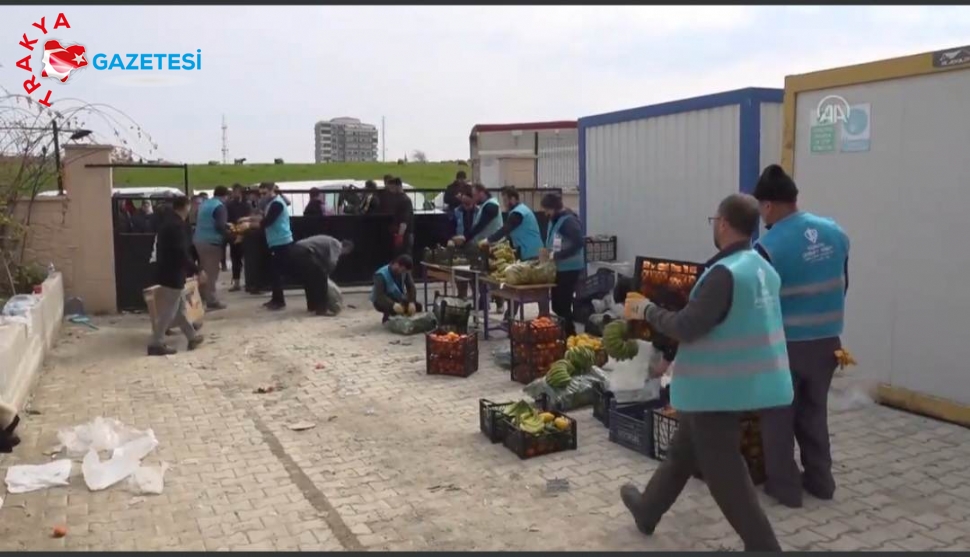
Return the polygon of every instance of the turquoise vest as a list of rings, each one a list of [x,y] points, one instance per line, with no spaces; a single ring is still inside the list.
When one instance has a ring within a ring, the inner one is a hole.
[[[797,212],[777,222],[758,241],[781,278],[781,307],[788,341],[806,341],[840,336],[843,332],[845,293],[845,265],[849,249],[849,240],[844,231],[832,220],[803,212]]]
[[[522,261],[525,261],[537,258],[543,245],[537,220],[532,210],[520,202],[511,212],[521,215],[523,220],[510,234],[510,238],[513,244],[519,250]]]
[[[217,208],[223,205],[223,202],[217,198],[210,198],[201,204],[198,211],[196,226],[193,239],[196,241],[214,245],[221,245],[224,240],[224,236],[217,231],[214,215]]]
[[[389,297],[398,302],[406,300],[402,289],[403,285],[403,276],[400,284],[394,279],[393,274],[390,270],[389,265],[385,265],[378,270],[374,276],[375,285],[378,280],[382,281]],[[373,286],[370,295],[370,300],[372,303],[376,300],[375,289]]]
[[[280,196],[275,196],[267,207],[267,212],[272,203],[279,203],[282,207],[282,212],[275,222],[265,230],[267,242],[270,248],[286,245],[293,242],[293,237],[290,226],[290,218],[289,209],[285,202]]]
[[[676,410],[688,412],[749,411],[788,405],[793,402],[793,389],[779,298],[781,279],[769,264],[755,251],[748,249],[726,257],[715,264],[701,276],[690,295],[691,300],[710,269],[720,266],[729,270],[734,278],[731,310],[725,320],[704,337],[693,342],[680,342],[673,369],[671,385],[671,404]]]
[[[584,247],[581,247],[579,251],[574,255],[566,259],[556,261],[557,271],[566,271],[583,270],[585,267],[585,258]],[[562,213],[554,225],[549,227],[545,244],[545,247],[551,251],[553,250],[555,240],[563,223],[568,219],[577,218],[573,215],[568,213]]]
[[[498,202],[494,197],[491,197],[477,207],[473,219],[473,227],[478,225],[481,217],[483,207],[487,204],[493,204],[497,209],[497,215],[475,236],[469,240],[477,242],[487,238],[502,228],[503,222],[502,212]]]

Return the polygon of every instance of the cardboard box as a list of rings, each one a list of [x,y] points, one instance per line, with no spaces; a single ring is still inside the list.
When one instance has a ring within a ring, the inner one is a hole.
[[[186,309],[186,316],[190,323],[197,324],[203,321],[205,310],[200,296],[197,279],[192,278],[187,280],[183,293]],[[156,322],[156,311],[154,295],[159,286],[157,285],[144,289],[143,293],[153,328]]]

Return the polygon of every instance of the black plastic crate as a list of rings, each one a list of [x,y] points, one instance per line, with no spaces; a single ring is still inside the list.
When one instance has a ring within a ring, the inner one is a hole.
[[[512,360],[511,379],[516,382],[523,384],[528,384],[546,374],[553,363],[565,357],[566,345],[564,341],[560,340],[550,343],[530,344],[511,341]]]
[[[653,409],[663,407],[664,403],[660,400],[623,404],[617,404],[615,398],[610,401],[609,422],[609,440],[613,442],[649,457],[653,454],[653,446],[654,442]]]
[[[757,413],[749,412],[742,415],[742,440],[739,449],[748,467],[750,475],[754,484],[759,485],[765,482],[766,476],[760,426],[760,420]],[[678,428],[678,418],[675,412],[669,409],[656,409],[651,412],[653,416],[653,440],[651,457],[657,460],[662,460],[666,459],[671,441]],[[697,478],[703,480],[702,476],[699,471],[695,471],[693,475]]]
[[[601,269],[592,275],[584,278],[578,285],[575,296],[577,302],[586,300],[601,299],[611,294],[615,288],[616,278],[616,274],[612,271],[608,269]]]
[[[586,262],[614,262],[617,258],[617,236],[600,235],[600,236],[585,237],[585,258]]]
[[[609,427],[609,418],[610,404],[613,399],[613,393],[607,390],[605,386],[597,384],[594,388],[595,397],[593,403],[593,417],[600,422],[606,427]]]
[[[461,335],[461,339],[451,342],[435,339],[439,335],[454,331],[438,330],[426,335],[426,374],[431,375],[446,375],[460,377],[467,377],[476,372],[479,366],[478,335]]]
[[[471,301],[460,301],[454,300],[449,303],[448,299],[436,298],[433,304],[433,311],[439,328],[448,331],[453,331],[460,334],[467,334],[470,319],[473,311],[473,307]]]
[[[707,267],[703,264],[692,262],[642,256],[636,258],[634,270],[634,290],[645,296],[658,306],[674,311],[682,309],[687,304],[691,290]]]
[[[506,419],[507,427],[507,432],[503,442],[505,446],[523,460],[557,452],[576,449],[578,445],[577,428],[576,421],[565,414],[555,411],[550,411],[558,417],[565,417],[569,422],[569,428],[564,431],[551,432],[534,435],[521,431]]]
[[[499,403],[490,401],[486,399],[479,399],[480,431],[493,443],[498,443],[503,441],[508,431],[509,422],[501,412],[504,407],[515,403],[511,402]]]

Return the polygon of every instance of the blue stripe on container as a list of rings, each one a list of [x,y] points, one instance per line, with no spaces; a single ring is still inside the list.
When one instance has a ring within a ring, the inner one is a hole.
[[[747,88],[736,90],[585,117],[578,119],[579,188],[580,204],[584,236],[587,232],[587,193],[586,189],[587,173],[586,134],[589,128],[686,112],[712,109],[736,104],[741,106],[740,127],[739,171],[738,190],[750,194],[760,173],[761,112],[759,107],[763,103],[782,103],[784,98],[784,90],[765,88]]]

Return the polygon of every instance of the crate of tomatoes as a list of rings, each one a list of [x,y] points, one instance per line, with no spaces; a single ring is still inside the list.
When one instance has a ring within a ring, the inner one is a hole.
[[[755,412],[742,413],[741,420],[741,440],[739,449],[747,465],[751,477],[754,484],[759,485],[766,480],[765,464],[759,415]],[[652,457],[657,460],[665,460],[672,440],[678,428],[678,417],[676,411],[668,406],[661,409],[653,410],[653,430]],[[704,480],[699,473],[695,473],[695,477]]]
[[[528,384],[540,377],[544,376],[554,362],[564,358],[566,350],[566,338],[564,324],[559,318],[544,316],[529,320],[514,320],[511,325],[510,335],[512,363],[511,380],[524,384]]]
[[[428,375],[447,375],[461,377],[467,377],[478,370],[479,362],[478,342],[476,334],[460,334],[453,331],[439,329],[426,335],[426,363]]]

